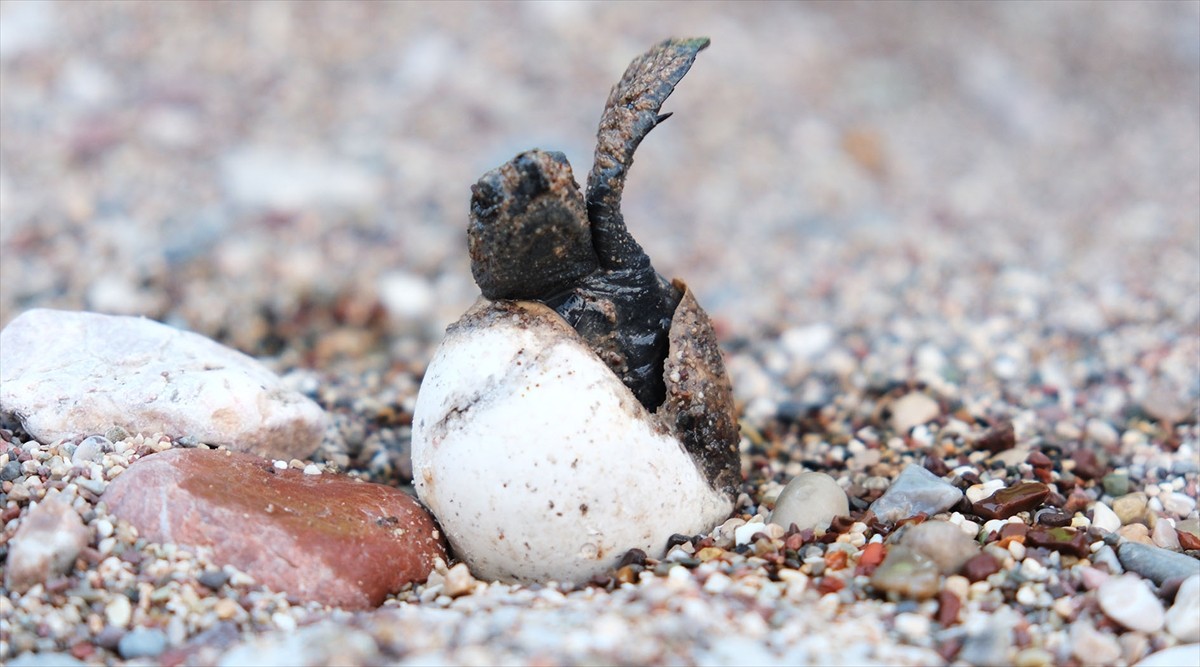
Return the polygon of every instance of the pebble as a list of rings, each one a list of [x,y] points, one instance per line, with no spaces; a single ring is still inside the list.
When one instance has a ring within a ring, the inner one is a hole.
[[[888,488],[886,492],[869,507],[879,520],[888,523],[893,523],[920,513],[931,515],[947,510],[961,500],[964,493],[918,464],[909,464],[897,477]]]
[[[1127,473],[1122,472],[1120,473],[1111,473],[1104,476],[1102,480],[1102,485],[1106,494],[1115,497],[1119,497],[1129,492],[1130,481]]]
[[[0,331],[0,403],[7,413],[18,415],[24,428],[39,441],[48,442],[103,433],[117,425],[130,433],[164,433],[173,437],[190,436],[202,442],[278,458],[310,455],[320,443],[326,427],[325,412],[308,397],[284,389],[278,376],[252,358],[199,335],[142,318],[41,309],[25,311]]]
[[[891,424],[898,434],[906,434],[914,427],[931,421],[939,416],[941,412],[938,402],[927,394],[920,392],[910,392],[893,402],[891,406]]]
[[[895,593],[902,597],[923,600],[931,598],[937,594],[939,578],[937,565],[927,557],[906,546],[898,545],[890,549],[884,560],[870,577],[871,585],[881,591]]]
[[[1112,504],[1112,509],[1123,525],[1128,525],[1143,520],[1146,514],[1148,499],[1145,493],[1135,492],[1116,498]]]
[[[834,517],[849,515],[849,502],[845,492],[829,474],[815,472],[807,472],[793,477],[779,494],[775,507],[770,517],[770,522],[788,528],[794,523],[799,530],[818,529],[823,530],[828,528]]]
[[[165,633],[161,629],[140,627],[134,629],[122,637],[118,644],[118,651],[122,658],[126,659],[145,658],[151,658],[159,656],[166,649],[168,641]]]
[[[21,592],[71,570],[78,555],[91,542],[91,533],[68,501],[58,494],[47,497],[31,510],[9,542],[7,559],[5,565],[5,586],[10,590]]]
[[[1089,543],[1086,532],[1080,531],[1067,527],[1058,528],[1034,528],[1027,533],[1025,543],[1030,546],[1046,548],[1078,557],[1085,557],[1089,552]]]
[[[1200,644],[1193,643],[1184,645],[1174,646],[1152,654],[1135,663],[1134,667],[1175,667],[1192,666],[1200,664]]]
[[[1163,606],[1141,577],[1130,573],[1112,577],[1100,585],[1097,596],[1102,611],[1110,618],[1130,629],[1148,633],[1157,631],[1163,626],[1165,618]]]
[[[1085,432],[1086,436],[1097,444],[1109,448],[1116,446],[1119,441],[1120,435],[1112,425],[1105,421],[1098,419],[1090,419],[1086,425]]]
[[[963,533],[959,527],[944,521],[927,521],[920,524],[909,526],[904,529],[897,539],[897,543],[905,546],[933,561],[940,573],[946,575],[957,573],[971,558],[980,553],[979,544]]]
[[[1117,549],[1118,558],[1125,569],[1134,571],[1151,580],[1156,584],[1160,584],[1169,579],[1190,577],[1200,572],[1200,560],[1181,554],[1150,545],[1133,542],[1122,542]]]
[[[1084,665],[1110,665],[1120,659],[1122,654],[1120,645],[1114,636],[1099,632],[1088,619],[1079,619],[1070,625],[1069,634],[1072,654]]]
[[[112,451],[113,443],[103,436],[94,435],[86,438],[78,445],[72,455],[71,459],[73,464],[78,465],[86,463],[100,461],[104,451]]]
[[[979,502],[989,497],[1006,486],[1005,481],[1001,479],[994,479],[985,483],[975,484],[968,488],[965,493],[968,500],[973,503]]]
[[[1109,507],[1102,502],[1096,502],[1092,508],[1092,526],[1109,533],[1115,533],[1121,526],[1121,520]]]
[[[1165,510],[1175,517],[1181,518],[1185,517],[1195,509],[1197,504],[1195,499],[1185,494],[1177,492],[1173,492],[1160,497]]]
[[[472,576],[466,563],[458,563],[449,569],[444,576],[443,588],[443,592],[450,597],[457,597],[471,592],[476,584],[476,579]]]
[[[1151,539],[1155,546],[1174,551],[1180,550],[1180,542],[1175,528],[1169,520],[1159,518],[1151,532]]]
[[[1167,631],[1181,642],[1188,643],[1200,642],[1200,575],[1193,575],[1184,580],[1176,594],[1173,604],[1167,612],[1165,618],[1165,623]]]
[[[1021,482],[1013,486],[998,491],[983,500],[973,503],[973,510],[981,516],[991,519],[1005,519],[1023,511],[1033,510],[1040,506],[1050,494],[1050,489],[1047,485],[1037,482]]]
[[[84,667],[87,663],[81,661],[69,654],[57,652],[35,653],[30,652],[20,655],[5,663],[9,667]]]
[[[298,469],[277,470],[269,460],[223,450],[173,449],[138,460],[112,482],[102,498],[112,515],[131,523],[147,541],[211,548],[215,563],[232,565],[261,583],[304,599],[347,608],[372,608],[408,583],[425,580],[436,558],[446,559],[444,544],[429,514],[410,496],[394,488],[333,474],[306,475]],[[291,567],[278,567],[283,558]]]
[[[741,545],[752,543],[754,535],[761,533],[765,533],[767,529],[766,524],[760,521],[754,521],[737,526],[734,530],[734,536],[735,544]]]
[[[110,602],[106,605],[104,610],[105,618],[109,626],[116,628],[127,628],[132,619],[132,606],[128,597],[123,595],[119,595],[112,598]]]

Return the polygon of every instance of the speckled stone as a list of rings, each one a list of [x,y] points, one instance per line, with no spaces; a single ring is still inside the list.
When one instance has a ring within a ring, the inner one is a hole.
[[[891,523],[923,512],[930,515],[946,510],[955,505],[962,498],[963,492],[933,474],[920,465],[910,464],[899,475],[882,496],[871,505],[870,510],[882,521]]]
[[[53,576],[66,573],[72,568],[78,554],[91,541],[91,533],[71,505],[58,494],[47,497],[31,510],[8,545],[8,554],[5,566],[5,585],[12,591],[23,592],[37,584],[44,583]]]
[[[172,449],[140,459],[112,482],[102,498],[113,516],[130,522],[149,541],[212,548],[214,562],[233,565],[268,587],[321,603],[348,608],[374,607],[409,582],[424,581],[436,558],[447,558],[443,541],[430,515],[410,496],[397,489],[334,474],[309,475],[293,468],[277,469],[270,460],[226,451]]]
[[[1098,589],[1097,596],[1101,609],[1111,619],[1130,629],[1148,633],[1158,631],[1164,624],[1165,616],[1162,604],[1147,586],[1143,578],[1135,574],[1126,574],[1107,579]]]

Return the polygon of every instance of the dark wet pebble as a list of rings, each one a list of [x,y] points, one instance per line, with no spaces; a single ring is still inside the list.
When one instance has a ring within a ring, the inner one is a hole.
[[[947,590],[940,590],[937,595],[938,607],[935,618],[936,622],[943,627],[948,627],[958,623],[959,615],[962,605],[961,599],[955,594]]]
[[[1029,546],[1045,548],[1081,558],[1086,556],[1089,552],[1089,542],[1086,533],[1080,532],[1068,527],[1042,528],[1038,527],[1030,530],[1026,535],[1025,544]]]
[[[1056,508],[1047,508],[1039,510],[1035,516],[1036,524],[1052,527],[1062,527],[1070,525],[1071,521],[1071,516]]]
[[[1078,449],[1073,453],[1071,458],[1075,463],[1074,474],[1082,479],[1089,480],[1102,477],[1107,471],[1107,466],[1100,462],[1095,453],[1089,449]]]
[[[1015,431],[1011,421],[1006,420],[997,424],[984,433],[976,442],[976,449],[989,451],[995,454],[1011,449],[1016,445]]]
[[[1118,558],[1126,570],[1131,570],[1160,584],[1169,579],[1189,577],[1200,573],[1200,560],[1154,546],[1126,541],[1119,545],[1117,549]]]
[[[1040,451],[1034,451],[1027,457],[1026,462],[1035,468],[1048,469],[1053,467],[1053,460]]]
[[[999,490],[991,496],[973,505],[974,510],[978,515],[991,519],[1005,519],[1023,511],[1035,509],[1041,505],[1050,494],[1050,488],[1044,484],[1036,482],[1022,482],[1010,487]]]

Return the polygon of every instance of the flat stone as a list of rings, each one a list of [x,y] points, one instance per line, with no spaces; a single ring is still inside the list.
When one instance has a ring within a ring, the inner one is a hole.
[[[1160,519],[1156,523],[1151,532],[1151,540],[1156,546],[1173,551],[1178,551],[1181,546],[1175,528],[1171,525],[1169,521]]]
[[[69,572],[82,549],[91,542],[91,534],[78,514],[68,502],[56,493],[48,496],[31,510],[9,543],[8,557],[6,563],[5,586],[14,592],[23,592],[40,583],[44,583],[54,576]]]
[[[906,546],[898,545],[891,548],[884,560],[871,576],[870,582],[872,586],[881,591],[895,593],[902,597],[922,600],[934,597],[938,591],[939,576],[936,564],[925,556]]]
[[[794,524],[801,530],[828,528],[834,517],[849,515],[849,502],[845,492],[829,474],[815,472],[805,472],[789,481],[778,497],[775,507],[770,517],[770,522],[787,528]]]
[[[1200,575],[1195,575],[1188,578],[1181,584],[1171,607],[1166,613],[1165,624],[1168,632],[1184,643],[1193,643],[1200,642]]]
[[[922,392],[910,392],[893,402],[891,408],[891,425],[900,435],[907,434],[913,427],[930,422],[941,414],[940,406],[936,400]]]
[[[228,451],[200,449],[174,449],[142,458],[113,481],[101,499],[115,517],[130,522],[148,541],[212,548],[214,563],[232,565],[253,577],[259,583],[305,600],[348,608],[372,608],[406,584],[425,580],[436,558],[447,558],[443,541],[430,515],[410,496],[397,489],[334,474],[309,475],[291,468],[277,469],[270,460]]]
[[[1047,485],[1037,482],[1021,482],[1013,486],[997,491],[989,497],[973,504],[973,509],[978,515],[991,519],[1005,519],[1023,511],[1036,509],[1049,497],[1050,489]]]
[[[117,426],[131,434],[162,433],[175,438],[189,436],[201,442],[276,458],[305,458],[318,448],[326,426],[325,412],[312,400],[283,386],[279,377],[254,359],[204,337],[143,318],[102,315],[94,313],[36,309],[25,312],[0,331],[0,417],[17,419],[35,439],[44,442],[102,434]]]
[[[987,552],[981,552],[968,560],[961,569],[963,576],[973,583],[983,580],[1001,569],[1001,564],[997,559]]]
[[[958,573],[965,563],[980,552],[979,545],[964,533],[960,527],[945,521],[927,521],[919,524],[906,527],[897,538],[896,542],[910,548],[934,562],[940,574],[947,575]]]
[[[879,520],[890,523],[921,513],[931,515],[947,510],[962,499],[963,492],[931,473],[920,465],[910,463],[897,477],[882,496],[871,505],[870,509]]]
[[[1086,533],[1077,531],[1069,527],[1059,527],[1055,528],[1032,528],[1026,535],[1026,545],[1036,547],[1041,547],[1082,558],[1089,553],[1089,543]]]
[[[1157,631],[1163,627],[1165,616],[1162,604],[1146,584],[1143,578],[1135,574],[1128,573],[1120,576],[1112,577],[1099,586],[1097,597],[1101,608],[1105,615],[1129,629],[1148,633]]]

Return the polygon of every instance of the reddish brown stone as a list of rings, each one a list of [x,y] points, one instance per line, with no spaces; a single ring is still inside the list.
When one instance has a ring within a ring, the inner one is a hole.
[[[1175,530],[1181,547],[1184,551],[1200,550],[1200,537],[1188,532],[1181,530]]]
[[[1072,455],[1072,459],[1075,463],[1074,474],[1085,480],[1100,479],[1108,472],[1107,466],[1100,462],[1095,453],[1091,449],[1081,448],[1075,451]]]
[[[347,608],[373,608],[407,583],[426,579],[436,557],[446,558],[445,544],[430,515],[410,496],[397,489],[333,474],[307,475],[295,469],[276,469],[270,460],[228,451],[174,449],[140,459],[111,483],[102,498],[113,515],[134,525],[142,537],[154,542],[212,548],[215,562],[236,566],[262,584],[302,599]]]
[[[1000,570],[1000,563],[992,556],[986,552],[981,552],[970,559],[964,564],[961,571],[963,576],[973,583],[985,579],[992,574]]]
[[[959,613],[963,603],[957,595],[947,590],[942,589],[937,595],[938,607],[935,619],[937,623],[944,628],[958,623],[959,619]]]
[[[1008,420],[1004,420],[986,431],[976,442],[976,449],[989,451],[995,454],[1014,448],[1016,442],[1015,431],[1012,422]]]
[[[1038,527],[1030,530],[1026,536],[1026,545],[1034,547],[1043,547],[1081,558],[1089,554],[1089,544],[1086,533],[1077,531],[1069,527],[1045,528]]]
[[[1034,482],[1022,482],[1010,487],[999,490],[989,497],[974,504],[973,509],[977,515],[991,519],[1004,519],[1023,511],[1035,509],[1049,496],[1050,490],[1045,484]]]
[[[1030,453],[1026,460],[1026,462],[1036,469],[1048,469],[1052,468],[1053,462],[1050,458],[1040,451],[1035,451]]]

